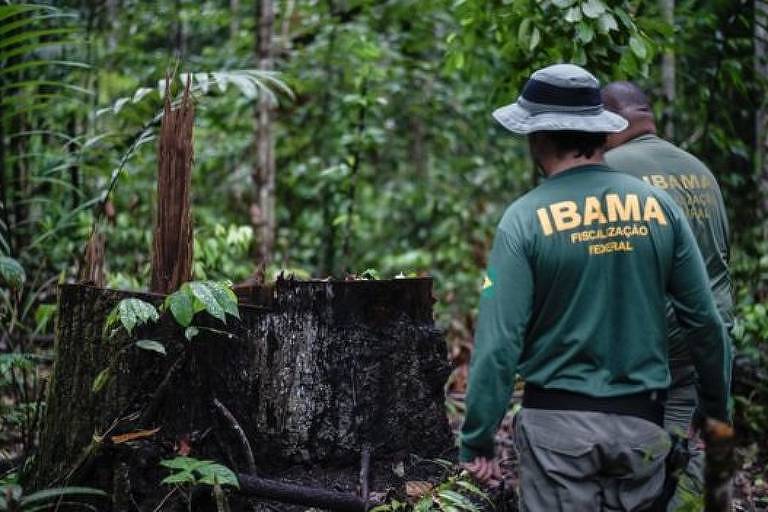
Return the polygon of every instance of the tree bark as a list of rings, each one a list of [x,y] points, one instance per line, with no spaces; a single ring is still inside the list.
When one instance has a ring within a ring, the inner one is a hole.
[[[663,111],[664,125],[664,137],[673,142],[675,134],[674,111],[674,104],[676,97],[676,82],[675,53],[673,49],[668,49],[663,53],[662,60],[662,86],[665,103]],[[674,28],[675,24],[674,14],[675,10],[675,0],[660,0],[660,6],[663,18],[666,23]]]
[[[239,32],[240,26],[240,0],[230,0],[230,40],[235,41]]]
[[[270,99],[262,93],[259,98],[256,113],[256,165],[253,173],[254,189],[254,202],[251,207],[251,214],[258,241],[257,254],[257,263],[266,265],[271,261],[273,254],[276,224],[275,217],[275,171],[274,146],[272,132],[272,105]],[[274,26],[273,0],[260,0],[256,2],[257,8],[257,29],[256,48],[259,69],[270,72],[273,68],[272,51],[272,41]]]
[[[755,116],[755,144],[756,152],[755,156],[756,174],[761,177],[762,185],[762,209],[764,214],[768,212],[768,161],[766,157],[768,153],[768,101],[763,94],[760,105]],[[754,0],[754,63],[756,79],[764,86],[768,83],[768,2],[764,0]]]
[[[2,209],[2,223],[0,233],[8,247],[8,252],[10,256],[14,256],[13,243],[13,238],[10,214],[9,199],[13,193],[9,194],[9,180],[6,175],[6,153],[5,122],[0,118],[0,206]],[[0,103],[3,99],[2,90],[0,88]]]
[[[261,298],[261,304],[240,306],[240,320],[229,317],[226,326],[209,317],[195,322],[202,330],[191,344],[167,313],[157,324],[138,328],[133,338],[104,336],[101,328],[108,313],[120,299],[135,296],[160,305],[164,296],[130,293],[78,285],[60,287],[55,359],[35,475],[36,486],[88,484],[110,491],[114,509],[133,498],[143,510],[152,510],[167,491],[157,484],[167,473],[157,462],[175,456],[182,445],[190,447],[190,456],[221,461],[239,473],[249,473],[249,457],[243,451],[242,436],[247,436],[259,478],[354,494],[359,485],[361,452],[371,446],[370,490],[402,489],[406,480],[422,480],[439,477],[439,469],[418,460],[451,457],[454,449],[444,409],[443,387],[449,371],[444,340],[432,321],[431,279],[405,279],[389,281],[312,282],[278,281],[269,294],[244,291],[244,295]],[[165,344],[166,357],[133,346],[134,339],[153,339]],[[114,440],[116,435],[161,427],[159,431],[127,443]],[[108,366],[112,375],[100,392],[91,391],[95,377]],[[232,418],[224,418],[214,401],[226,404]],[[396,466],[404,467],[405,474],[392,472]],[[249,510],[245,502],[232,510]]]
[[[189,91],[191,78],[188,78],[186,88],[180,104],[176,110],[172,109],[172,101],[169,83],[170,79],[166,81],[164,112],[158,139],[158,173],[156,219],[154,233],[150,290],[157,293],[171,293],[191,279],[193,259],[193,236],[190,195],[192,162],[194,154],[193,147],[194,108]]]

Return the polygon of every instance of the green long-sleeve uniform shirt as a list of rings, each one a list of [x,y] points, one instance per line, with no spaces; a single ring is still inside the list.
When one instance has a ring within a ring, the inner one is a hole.
[[[667,194],[631,176],[600,165],[578,166],[551,177],[507,208],[497,230],[482,291],[466,400],[466,415],[461,435],[461,460],[493,455],[493,436],[509,404],[517,371],[528,382],[547,388],[562,389],[604,398],[669,387],[669,378],[665,312],[667,294],[675,299],[678,318],[682,325],[698,335],[690,348],[693,361],[705,384],[700,397],[704,414],[726,420],[730,359],[725,332],[712,298],[704,265],[690,229],[677,205]]]
[[[606,163],[611,167],[642,179],[647,183],[664,190],[676,201],[687,218],[702,254],[717,308],[728,329],[733,326],[733,311],[732,284],[728,270],[729,250],[727,215],[720,190],[715,177],[703,163],[692,155],[657,136],[649,134],[637,137],[606,153]],[[667,319],[671,366],[691,364],[685,341],[685,332],[678,321],[670,304],[667,309]]]

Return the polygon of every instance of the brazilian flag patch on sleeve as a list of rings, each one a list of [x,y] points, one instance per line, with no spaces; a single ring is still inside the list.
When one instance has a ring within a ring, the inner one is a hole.
[[[494,293],[495,269],[489,268],[486,273],[483,279],[481,287],[481,297],[492,297]]]

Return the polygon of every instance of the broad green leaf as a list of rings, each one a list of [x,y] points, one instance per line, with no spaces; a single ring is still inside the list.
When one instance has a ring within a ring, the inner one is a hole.
[[[582,20],[583,16],[581,10],[577,5],[568,9],[565,16],[565,20],[571,23],[574,23]]]
[[[157,341],[148,339],[143,339],[135,342],[135,345],[140,348],[145,350],[152,351],[165,355],[166,355],[166,350],[163,344]]]
[[[572,6],[575,2],[577,0],[552,0],[552,3],[556,6],[562,9]]]
[[[185,328],[190,325],[194,315],[193,302],[190,293],[186,287],[183,287],[167,297],[165,303],[170,310],[177,323]]]
[[[184,334],[186,338],[190,341],[196,336],[200,333],[198,328],[193,326],[190,326],[185,329]]]
[[[142,87],[137,89],[134,94],[131,100],[134,103],[141,101],[144,97],[155,92],[155,89],[146,87]]]
[[[456,482],[457,485],[463,488],[472,493],[482,497],[487,497],[486,493],[478,487],[472,483],[466,480],[459,479]]]
[[[94,380],[92,386],[92,391],[97,394],[107,383],[111,377],[111,369],[112,368],[108,367],[99,372],[99,373]]]
[[[116,100],[112,108],[115,114],[118,114],[125,105],[130,102],[131,98],[129,97],[124,97]]]
[[[103,330],[104,335],[113,327],[116,325],[119,320],[119,311],[117,306],[111,310],[106,319]]]
[[[227,467],[221,464],[215,463],[198,467],[194,471],[201,475],[199,482],[212,485],[216,482],[223,486],[228,485],[239,488],[239,482],[235,473]]]
[[[647,49],[645,44],[640,37],[634,35],[630,37],[629,44],[632,51],[639,59],[644,59],[647,55]]]
[[[191,471],[182,471],[177,473],[173,473],[162,480],[161,481],[162,484],[193,484],[197,483],[197,479]]]
[[[578,24],[577,29],[577,36],[580,41],[584,43],[588,43],[593,40],[594,35],[594,31],[591,25],[582,22]]]
[[[608,13],[603,13],[598,20],[598,26],[601,33],[608,33],[611,31],[615,31],[619,30],[618,24],[615,18],[612,14]]]
[[[456,482],[457,485],[463,488],[468,492],[477,496],[481,498],[485,501],[490,505],[494,505],[491,499],[487,493],[475,485],[471,482],[459,478]]]
[[[46,489],[33,493],[24,497],[20,501],[20,505],[23,507],[39,502],[51,500],[53,498],[57,498],[65,496],[71,496],[75,495],[86,496],[107,496],[107,493],[99,489],[84,487],[68,486],[70,487],[65,487]]]
[[[198,282],[194,281],[187,284],[195,297],[204,307],[205,311],[225,323],[226,321],[224,308],[220,305],[207,282]]]
[[[620,8],[614,8],[613,12],[619,19],[625,27],[631,30],[635,30],[635,24],[627,12]]]
[[[529,46],[529,51],[532,51],[537,47],[541,40],[541,33],[538,27],[534,27],[534,28],[532,32],[530,41]]]
[[[27,4],[22,4],[20,5],[4,5],[0,6],[0,20],[6,19],[11,16],[25,12],[48,9],[49,10],[56,11],[58,10],[50,6]]]
[[[44,330],[56,313],[56,306],[53,304],[41,304],[36,308],[34,317],[36,326],[34,327],[37,332]]]
[[[606,11],[606,7],[601,0],[588,0],[581,4],[581,8],[584,15],[590,18],[596,19],[597,18]]]
[[[239,318],[238,300],[236,295],[226,284],[218,282],[209,282],[209,286],[212,293],[218,302],[222,307],[226,313]]]
[[[140,299],[132,298],[128,298],[120,301],[116,307],[118,317],[121,323],[128,333],[130,334],[136,326],[145,324],[150,321],[157,321],[159,318],[159,314],[154,306]],[[104,327],[108,329],[115,321],[111,312]]]
[[[208,464],[211,464],[215,461],[207,460],[202,460],[191,457],[180,456],[172,459],[167,459],[160,461],[160,465],[167,468],[185,470],[191,471],[201,466]]]
[[[50,38],[55,35],[71,34],[76,30],[73,28],[67,27],[65,28],[60,28],[36,30],[31,30],[23,31],[10,37],[6,37],[0,40],[0,48],[8,47],[30,39],[38,39],[42,37]]]
[[[520,24],[518,28],[517,40],[520,46],[526,46],[528,42],[531,24],[530,18],[525,18]]]
[[[23,267],[14,259],[2,256],[0,259],[0,283],[13,289],[17,289],[21,288],[26,280],[26,276]]]
[[[439,497],[452,504],[460,510],[475,512],[479,512],[479,507],[472,502],[471,500],[455,491],[446,489],[438,491]]]

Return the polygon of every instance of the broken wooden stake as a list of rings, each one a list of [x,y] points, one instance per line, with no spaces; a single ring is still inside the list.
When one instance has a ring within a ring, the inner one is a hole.
[[[95,222],[92,232],[86,245],[82,262],[78,274],[78,282],[99,287],[105,286],[104,260],[106,239],[104,233],[100,232]]]
[[[158,172],[157,201],[152,260],[150,291],[158,293],[171,293],[191,279],[193,258],[193,235],[190,205],[191,171],[193,156],[194,106],[190,97],[190,79],[189,77],[180,103],[176,109],[172,109],[172,100],[170,90],[170,79],[166,78],[165,102],[158,144]]]

